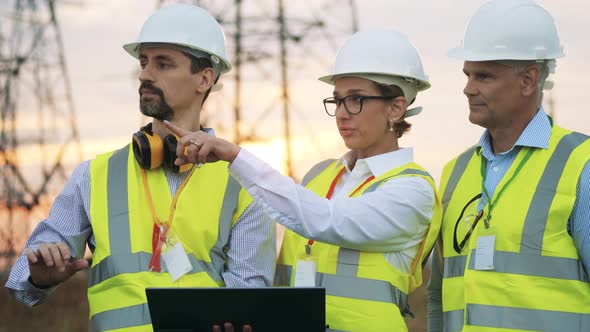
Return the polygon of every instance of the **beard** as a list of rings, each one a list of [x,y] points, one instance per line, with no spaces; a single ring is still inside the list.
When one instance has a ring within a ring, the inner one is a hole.
[[[146,81],[141,84],[139,88],[140,100],[140,112],[146,116],[154,118],[162,121],[165,120],[171,121],[174,114],[174,110],[168,105],[166,101],[162,90],[157,87]],[[159,96],[159,104],[156,99],[150,98],[143,98],[142,91],[145,90],[149,90],[150,92]]]

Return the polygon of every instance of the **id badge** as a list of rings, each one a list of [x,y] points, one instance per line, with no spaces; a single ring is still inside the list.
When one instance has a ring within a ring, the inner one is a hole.
[[[496,231],[494,227],[490,226],[489,228],[482,227],[478,232],[475,253],[474,270],[494,270],[494,258]]]
[[[178,241],[164,253],[162,253],[162,257],[165,264],[167,270],[170,275],[173,282],[177,280],[184,275],[192,270],[192,266],[184,249],[181,242]]]
[[[295,287],[316,287],[315,282],[316,268],[317,264],[315,259],[308,255],[305,258],[297,260],[294,284]]]

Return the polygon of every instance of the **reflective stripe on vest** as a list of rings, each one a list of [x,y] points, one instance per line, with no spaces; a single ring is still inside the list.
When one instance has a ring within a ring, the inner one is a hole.
[[[128,215],[128,191],[127,184],[128,170],[127,165],[129,150],[129,144],[127,146],[114,152],[108,162],[108,174],[107,178],[109,237],[111,252],[131,253],[130,234]]]
[[[115,151],[108,160],[107,186],[108,200],[108,223],[110,252],[116,252],[116,255],[106,257],[90,270],[89,288],[121,274],[147,272],[152,253],[142,252],[131,253],[131,249],[128,207],[127,166],[129,154],[129,145],[125,148]],[[206,262],[198,259],[191,252],[187,255],[192,266],[192,270],[187,275],[206,272],[212,280],[218,283],[223,281],[221,276],[226,258],[223,246],[227,243],[230,235],[233,215],[238,204],[240,185],[234,178],[228,177],[219,218],[219,225],[217,242],[210,252],[211,262]],[[100,331],[151,324],[149,312],[145,303],[101,312],[93,315],[90,321],[90,326],[93,331]],[[165,264],[162,264],[162,272],[166,271]]]
[[[232,221],[233,216],[236,211],[238,205],[239,195],[241,188],[240,184],[233,177],[228,176],[225,192],[219,218],[219,225],[217,242],[211,250],[210,255],[212,261],[213,267],[216,272],[215,276],[220,278],[217,280],[221,281],[221,275],[227,258],[225,244],[228,243],[230,237]],[[211,274],[210,275],[213,279],[217,281]]]
[[[413,169],[407,169],[399,173],[394,176],[382,179],[370,185],[364,192],[365,193],[373,192],[374,191],[381,185],[385,182],[395,177],[407,175],[421,175],[425,177],[431,177],[429,173],[424,171]]]
[[[475,151],[476,147],[474,146],[461,154],[458,158],[452,171],[448,182],[442,197],[443,215],[445,214],[452,195],[455,190],[460,178],[466,169]],[[448,278],[452,277],[463,276],[467,258],[467,256],[457,256],[455,257],[445,257],[443,260],[443,278]],[[463,325],[464,309],[456,310],[443,312],[443,332],[462,331]]]
[[[447,207],[452,195],[455,190],[458,183],[460,179],[467,167],[471,159],[476,147],[472,147],[465,152],[461,154],[458,158],[454,168],[451,174],[447,185],[443,194],[442,200],[443,208],[443,214],[446,213]]]
[[[443,312],[443,331],[446,332],[461,331],[463,328],[463,324],[464,310],[463,309],[459,310],[455,310],[451,311]]]
[[[276,263],[275,273],[275,277],[274,281],[275,285],[282,286],[290,286],[291,284],[292,269],[293,269],[291,265],[283,264],[278,263],[277,265]]]
[[[328,295],[396,304],[402,313],[406,309],[408,301],[408,295],[387,281],[363,278],[358,278],[357,275],[360,255],[360,251],[340,247],[338,252],[337,269],[336,274],[329,274],[316,272],[316,278],[315,285],[326,287],[326,295]],[[387,181],[399,176],[414,175],[419,175],[432,178],[429,173],[421,170],[408,168],[392,176],[384,178],[372,184],[361,192],[363,194],[372,192]],[[305,177],[308,182],[332,164],[334,160],[327,160],[315,165]],[[291,279],[292,267],[281,264],[281,272],[289,283]],[[283,267],[289,267],[285,270]]]
[[[558,185],[570,156],[575,149],[587,140],[587,136],[573,132],[562,137],[548,161],[540,178],[526,215],[521,240],[520,252],[494,251],[494,273],[503,273],[528,276],[589,282],[588,275],[579,259],[560,257],[542,256],[543,241],[549,213]],[[590,326],[590,318],[589,314],[487,305],[466,304],[466,316],[463,309],[443,312],[444,331],[459,331],[463,329],[464,316],[468,317],[465,324],[470,325],[500,328],[534,330],[563,330],[580,331]],[[474,147],[459,156],[449,178],[443,197],[444,213],[452,196],[473,155]],[[468,256],[444,257],[444,278],[464,277]],[[474,260],[470,259],[467,268],[474,271]],[[475,258],[475,250],[471,250],[470,256]]]
[[[107,311],[96,314],[90,319],[90,331],[107,331],[125,327],[129,327],[147,325],[151,325],[150,315],[148,306],[145,302],[144,304],[126,307],[120,309]]]
[[[355,250],[340,248],[338,256],[337,274],[329,274],[316,272],[315,279],[316,286],[321,287],[325,287],[327,295],[397,304],[399,308],[405,308],[407,303],[408,297],[407,295],[387,281],[362,278],[356,277],[358,266],[359,252]],[[281,275],[281,285],[289,285],[292,274],[292,266],[283,264],[277,264],[276,269],[277,275]]]
[[[520,252],[524,254],[541,255],[541,250],[543,246],[543,236],[545,232],[546,224],[550,206],[555,196],[555,190],[562,175],[569,157],[575,148],[582,144],[589,137],[576,133],[570,133],[562,138],[559,142],[554,152],[549,160],[537,187],[525,220]],[[537,223],[533,221],[536,220],[545,220],[545,223]],[[551,190],[554,195],[547,195],[547,190]],[[528,246],[523,245],[527,243]]]
[[[567,280],[577,280],[587,282],[589,281],[588,276],[580,260],[565,258],[546,256],[528,256],[524,257],[518,253],[501,251],[494,251],[494,272],[505,273],[552,278]],[[467,258],[467,256],[456,256],[444,258],[444,272],[443,277],[448,278],[459,277],[464,275]],[[469,261],[468,269],[474,270],[474,261],[473,259]],[[471,253],[471,257],[475,257],[475,248]]]
[[[323,171],[335,161],[334,159],[329,159],[321,162],[313,166],[308,173],[307,172],[301,182],[301,185],[306,186],[309,182]],[[432,178],[429,173],[421,170],[413,169],[407,169],[399,173],[394,176],[395,177],[402,175],[420,175]],[[374,183],[365,190],[363,192],[371,192],[375,190],[382,184],[387,181],[391,179],[392,177],[388,177]]]
[[[120,274],[129,273],[135,273],[147,271],[147,267],[151,258],[151,253],[141,252],[136,253],[129,253],[125,255],[119,255],[115,258],[111,256],[105,258],[90,271],[89,284],[88,286],[91,287],[103,281]],[[196,258],[193,253],[187,255],[193,269],[186,274],[193,274],[202,272],[206,272],[216,282],[221,282],[222,280],[220,273],[212,263],[205,262]],[[167,272],[165,264],[162,264],[162,272]]]
[[[357,278],[360,254],[361,251],[343,248],[339,248],[336,274],[316,273],[316,285],[322,286],[326,288],[326,294],[336,296],[397,304],[400,309],[405,308],[407,301],[407,295],[387,281],[362,278]]]
[[[336,160],[334,159],[327,159],[313,166],[304,176],[300,184],[303,186],[305,186],[314,178],[322,172]]]
[[[551,203],[555,196],[555,189],[565,167],[567,161],[573,150],[587,139],[584,135],[572,133],[561,139],[553,154],[549,160],[538,184],[526,217],[521,243],[521,252],[531,255],[524,258],[515,253],[496,251],[494,255],[495,272],[499,272],[573,280],[588,281],[588,277],[578,260],[567,258],[540,256],[543,244],[543,236]],[[446,188],[444,197],[453,192],[473,153],[472,149],[460,156],[449,180],[450,185]],[[455,277],[464,275],[466,256],[445,257],[444,277]],[[534,246],[523,246],[525,239],[529,244],[533,242]],[[474,261],[470,260],[469,269],[473,269]],[[532,222],[539,217],[544,223]],[[443,205],[448,204],[448,198],[445,202],[443,197]],[[532,259],[536,264],[530,264]],[[553,193],[551,196],[545,193]]]
[[[413,276],[400,271],[389,263],[383,253],[374,253],[347,249],[321,242],[321,246],[312,250],[318,258],[318,266],[315,278],[315,285],[326,288],[327,302],[327,322],[333,330],[408,330],[402,316],[407,306],[407,295],[410,285],[422,282],[410,280]],[[304,254],[303,248],[307,240],[291,232],[287,232],[276,268],[275,285],[290,285],[293,279],[297,259]],[[302,183],[317,194],[323,197],[337,173],[343,168],[336,161],[326,161],[315,165],[306,175]],[[361,190],[354,191],[353,197],[376,191],[380,186],[396,177],[415,177],[425,179],[435,191],[435,187],[431,177],[418,164],[410,163],[390,170],[370,182]],[[440,201],[436,207],[440,213]],[[440,226],[439,217],[437,231]],[[421,274],[421,270],[415,274]]]
[[[467,311],[467,324],[471,325],[511,329],[531,330],[538,331],[588,331],[587,329],[590,325],[590,314],[585,314],[553,311],[545,310],[525,309],[521,308],[468,304],[466,309]]]
[[[133,273],[147,271],[146,256],[148,264],[152,255],[148,253],[131,253],[127,198],[128,194],[127,187],[127,160],[130,146],[126,147],[115,152],[109,160],[109,168],[107,181],[108,185],[109,227],[109,237],[111,252],[129,253],[125,256],[109,257],[100,262],[90,273],[89,287],[116,275],[110,272],[116,267],[124,267],[125,273]],[[212,263],[202,261],[191,255],[187,256],[193,265],[193,270],[189,273],[207,272],[214,281],[222,281],[221,273],[226,259],[222,256],[224,243],[227,243],[231,230],[232,217],[238,200],[240,188],[239,183],[233,178],[229,177],[222,205],[219,224],[219,234],[217,242],[212,251]],[[165,272],[165,264],[161,267]]]

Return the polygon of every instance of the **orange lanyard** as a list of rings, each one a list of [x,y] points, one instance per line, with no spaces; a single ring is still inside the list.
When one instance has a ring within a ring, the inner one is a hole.
[[[338,181],[339,182],[345,171],[345,167],[342,167],[342,168],[333,180],[326,195],[326,198],[330,200],[331,199]],[[375,176],[371,175],[350,194],[349,197],[351,197],[356,193],[369,182],[375,178]],[[313,245],[314,241],[315,240],[309,239],[306,245],[305,246],[305,250],[308,255],[311,253],[311,246]]]
[[[154,225],[152,236],[152,256],[149,265],[149,270],[159,272],[161,271],[161,254],[163,243],[165,242],[167,233],[172,223],[178,199],[182,191],[193,174],[195,169],[194,167],[190,172],[177,191],[173,199],[170,209],[168,220],[160,220],[157,215],[151,194],[149,189],[146,172],[144,169],[140,169],[144,189],[152,217]]]

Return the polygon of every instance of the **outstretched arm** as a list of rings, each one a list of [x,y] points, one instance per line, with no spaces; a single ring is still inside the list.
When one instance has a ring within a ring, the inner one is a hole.
[[[356,197],[346,197],[327,199],[296,183],[290,178],[282,175],[271,167],[251,154],[243,148],[230,167],[230,173],[263,207],[265,212],[274,220],[304,237],[348,248],[374,252],[392,252],[401,251],[419,244],[430,222],[432,215],[434,200],[434,191],[425,179],[414,177],[405,177],[389,180],[372,192]]]
[[[63,190],[54,201],[48,218],[39,223],[29,238],[22,254],[12,268],[6,287],[10,294],[18,300],[28,306],[33,306],[44,302],[48,296],[60,282],[66,280],[77,271],[87,267],[88,263],[83,259],[87,241],[91,234],[91,228],[88,216],[90,184],[89,175],[89,162],[85,162],[76,168]]]
[[[414,177],[399,178],[388,181],[373,192],[352,198],[347,197],[329,200],[296,183],[290,178],[283,175],[247,151],[234,144],[202,132],[189,132],[166,122],[166,126],[180,137],[177,150],[177,164],[214,162],[221,159],[230,162],[230,173],[263,208],[272,219],[304,237],[348,248],[376,252],[386,252],[399,251],[415,246],[420,243],[432,216],[434,201],[434,191],[426,180]]]

